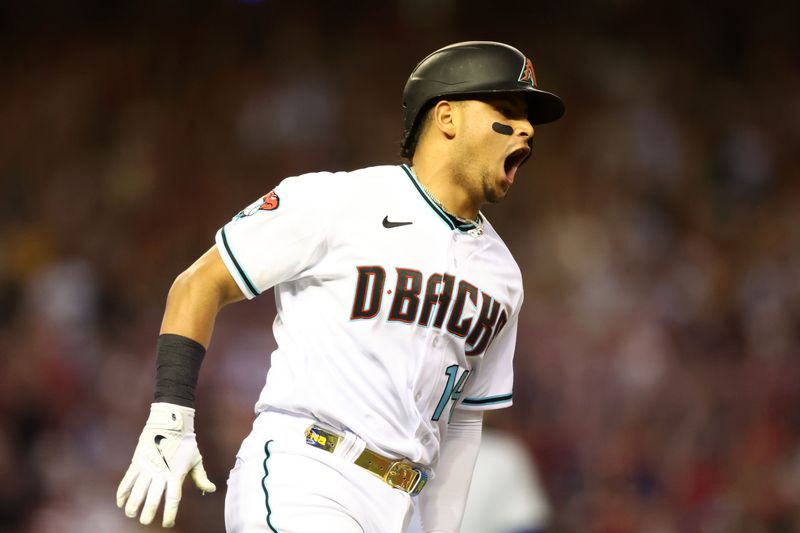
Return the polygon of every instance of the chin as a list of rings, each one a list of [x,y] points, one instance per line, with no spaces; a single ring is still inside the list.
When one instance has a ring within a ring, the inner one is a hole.
[[[497,203],[504,199],[511,185],[506,179],[505,173],[500,178],[495,174],[488,172],[484,174],[483,180],[483,192],[486,203]]]
[[[504,199],[507,194],[508,189],[501,186],[487,190],[485,195],[487,203],[497,203]]]

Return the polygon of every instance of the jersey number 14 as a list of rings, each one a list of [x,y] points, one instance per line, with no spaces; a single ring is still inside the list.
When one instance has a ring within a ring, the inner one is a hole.
[[[465,369],[456,383],[459,366],[455,364],[448,367],[445,371],[448,379],[442,394],[432,417],[432,421],[438,421],[447,405],[450,400],[453,400],[448,417],[448,424],[452,417],[456,404],[457,404],[470,371]]]

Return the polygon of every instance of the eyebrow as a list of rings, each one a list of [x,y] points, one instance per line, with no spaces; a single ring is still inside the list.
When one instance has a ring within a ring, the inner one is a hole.
[[[527,102],[521,99],[519,100],[515,99],[495,97],[496,98],[487,99],[486,103],[496,108],[502,108],[507,109],[515,113],[528,115],[528,109]]]

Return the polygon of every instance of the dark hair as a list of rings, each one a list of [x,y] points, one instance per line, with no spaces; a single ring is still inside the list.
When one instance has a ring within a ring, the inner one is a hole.
[[[401,156],[410,162],[413,158],[424,124],[427,120],[423,119],[415,125],[415,126],[410,133],[406,142],[405,138],[401,143]]]
[[[422,132],[429,119],[430,111],[438,101],[444,98],[435,98],[425,104],[417,115],[417,119],[412,129],[409,133],[406,139],[401,142],[401,157],[411,161],[414,155]]]

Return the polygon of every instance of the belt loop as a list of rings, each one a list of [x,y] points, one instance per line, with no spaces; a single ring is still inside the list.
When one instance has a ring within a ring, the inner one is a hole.
[[[345,431],[340,444],[334,452],[333,454],[339,456],[349,462],[354,462],[357,457],[363,452],[366,446],[365,441],[350,431]]]

